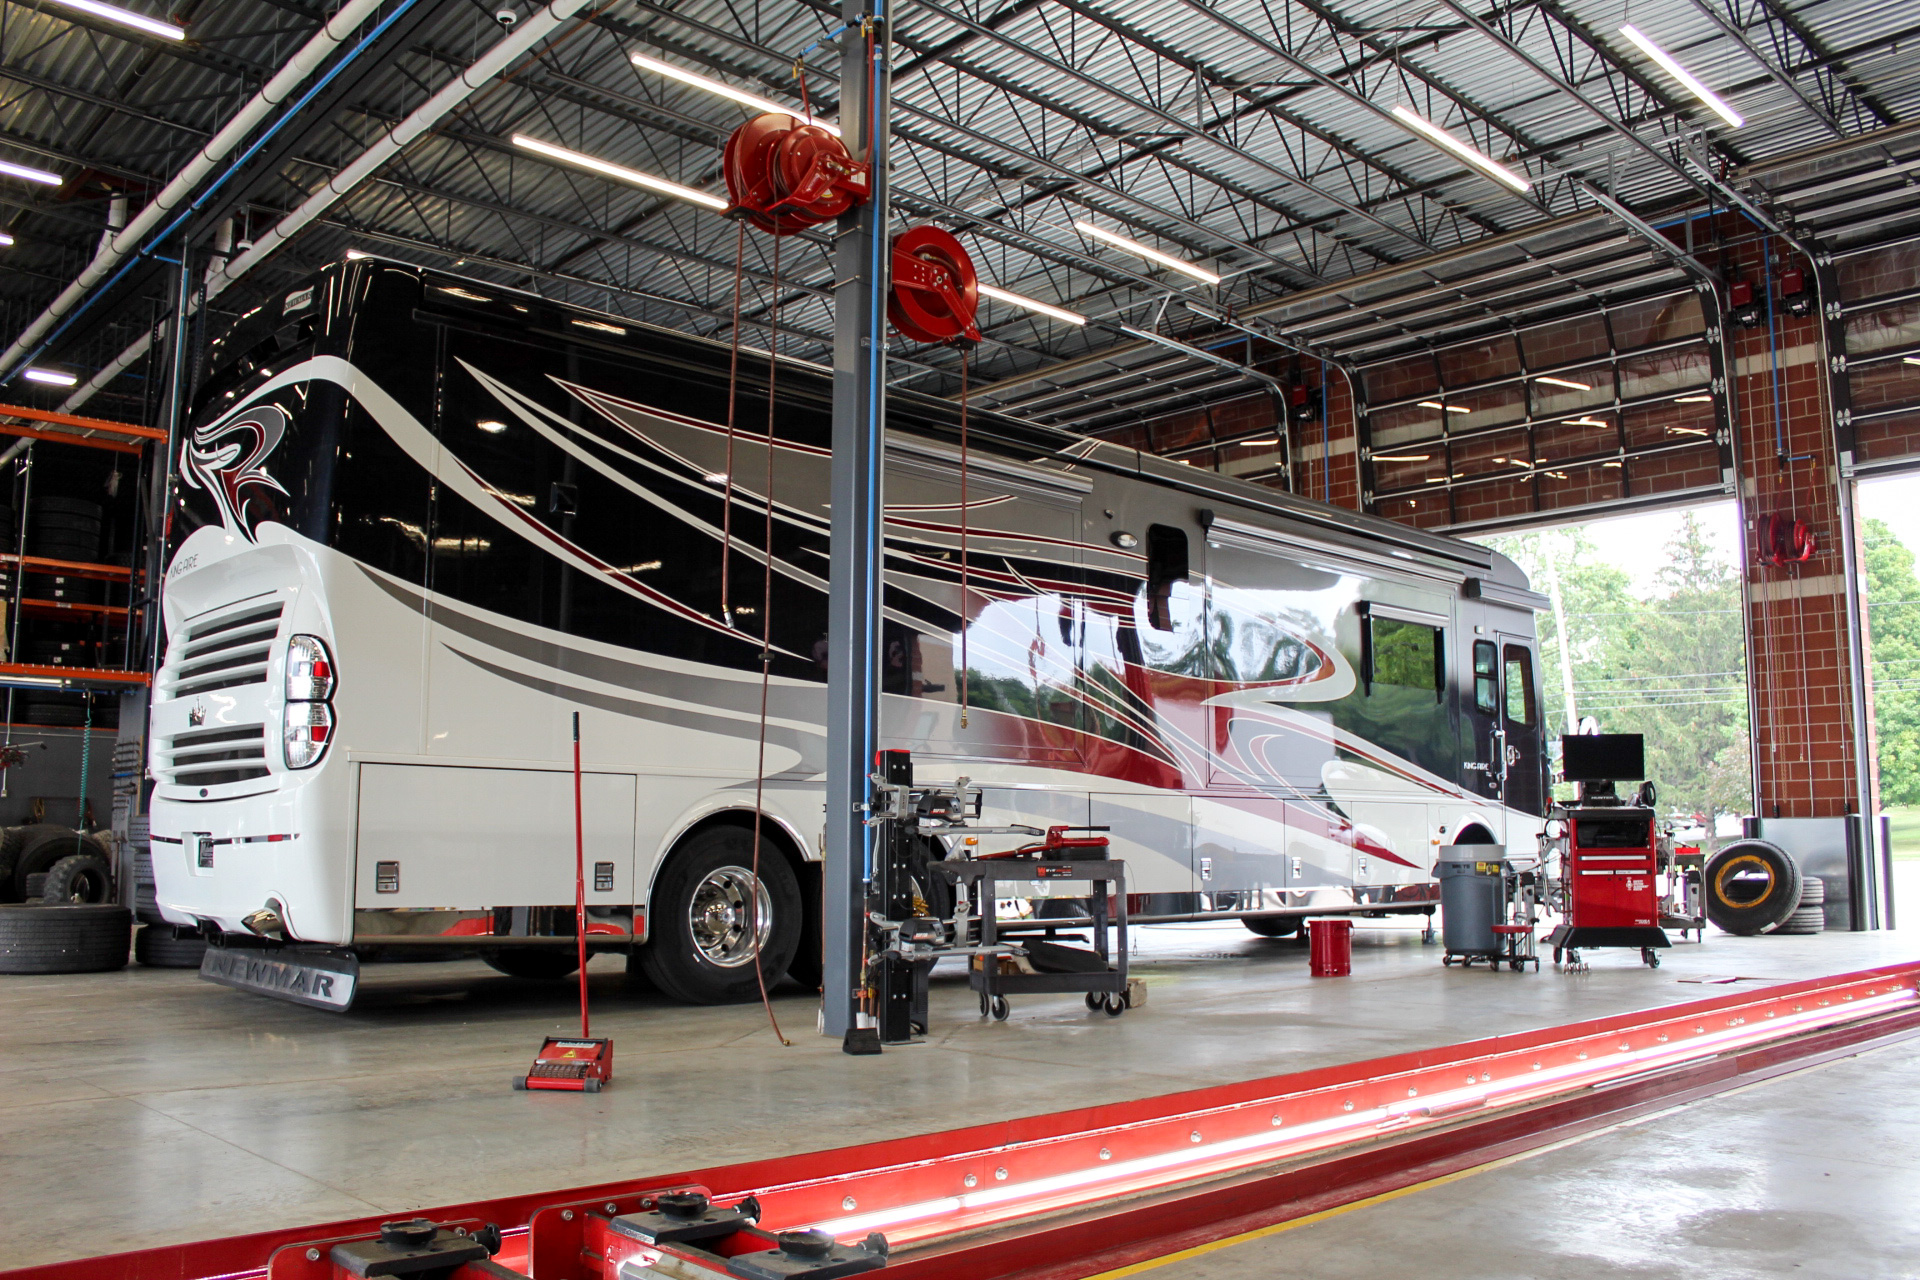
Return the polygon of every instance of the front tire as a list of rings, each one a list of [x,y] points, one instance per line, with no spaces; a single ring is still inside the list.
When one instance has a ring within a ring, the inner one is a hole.
[[[802,896],[792,869],[772,840],[760,837],[757,893],[753,871],[753,835],[750,829],[728,825],[710,828],[690,838],[672,855],[657,880],[652,901],[652,937],[641,956],[646,974],[663,993],[682,1003],[709,1005],[747,1002],[758,997],[762,980],[770,989],[792,964],[801,935]],[[758,932],[759,978],[754,967],[754,937]]]
[[[577,950],[542,947],[488,949],[481,952],[482,960],[497,971],[508,976],[534,980],[560,980],[578,971]]]

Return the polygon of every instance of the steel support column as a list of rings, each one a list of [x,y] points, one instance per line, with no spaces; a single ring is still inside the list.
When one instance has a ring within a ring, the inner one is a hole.
[[[844,0],[840,124],[853,156],[873,162],[871,193],[867,202],[839,220],[833,248],[835,328],[833,398],[827,723],[828,753],[825,822],[823,1032],[840,1037],[855,1024],[864,974],[865,894],[872,863],[873,834],[866,821],[879,727],[879,646],[883,571],[881,535],[886,371],[886,307],[889,255],[887,165],[890,83],[886,0]]]
[[[1848,684],[1854,706],[1850,734],[1855,760],[1853,811],[1861,816],[1861,881],[1851,899],[1854,929],[1893,928],[1890,850],[1882,848],[1877,817],[1880,803],[1871,710],[1873,696],[1864,574],[1854,471],[1856,446],[1847,355],[1847,327],[1838,275],[1831,254],[1820,253],[1810,257],[1821,321],[1820,332],[1828,416],[1834,436],[1837,539],[1841,549]]]

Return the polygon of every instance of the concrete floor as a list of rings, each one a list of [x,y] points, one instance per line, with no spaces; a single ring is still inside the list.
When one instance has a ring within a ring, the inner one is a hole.
[[[1357,930],[1352,979],[1310,979],[1303,945],[1257,939],[1236,925],[1141,929],[1136,972],[1150,983],[1150,1004],[1116,1020],[1087,1013],[1078,997],[1028,997],[1005,1024],[982,1022],[958,972],[936,978],[929,1043],[856,1060],[813,1032],[816,1000],[788,989],[773,1003],[793,1046],[777,1043],[757,1006],[689,1010],[625,985],[615,957],[595,961],[596,1030],[617,1040],[616,1084],[602,1095],[541,1096],[509,1090],[545,1034],[574,1030],[571,986],[506,979],[476,962],[373,966],[354,1012],[333,1015],[213,987],[189,972],[130,969],[114,974],[0,979],[0,1267],[570,1185],[887,1138],[1056,1108],[1065,1093],[1086,1105],[1271,1074],[1725,993],[1684,979],[1711,975],[1782,981],[1914,957],[1920,931],[1740,939],[1676,946],[1662,970],[1646,971],[1631,952],[1597,951],[1586,975],[1445,970],[1414,928],[1372,921]],[[1714,1253],[1693,1275],[1912,1275],[1872,1261],[1920,1251],[1894,1204],[1912,1203],[1916,1130],[1906,1101],[1920,1082],[1920,1050],[1905,1047],[1690,1108],[1677,1117],[1595,1138],[1576,1148],[1161,1269],[1163,1275],[1388,1273],[1395,1252],[1419,1276],[1661,1276]],[[1920,863],[1905,863],[1903,900],[1920,912]],[[1828,1268],[1839,1240],[1859,1265]]]

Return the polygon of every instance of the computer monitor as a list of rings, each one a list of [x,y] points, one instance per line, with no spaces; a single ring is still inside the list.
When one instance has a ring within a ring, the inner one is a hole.
[[[1561,738],[1563,780],[1573,783],[1590,783],[1643,780],[1645,776],[1643,736],[1638,734],[1568,735]]]

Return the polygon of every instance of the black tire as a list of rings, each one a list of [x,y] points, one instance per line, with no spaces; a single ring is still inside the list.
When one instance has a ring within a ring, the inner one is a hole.
[[[577,944],[564,950],[557,947],[492,948],[480,951],[481,960],[497,971],[508,976],[534,980],[555,980],[567,978],[578,970]]]
[[[1723,931],[1742,936],[1756,935],[1782,923],[1799,905],[1803,877],[1793,857],[1778,846],[1762,840],[1742,838],[1716,852],[1705,867],[1706,910],[1709,920]]]
[[[23,833],[20,851],[13,869],[10,885],[14,902],[26,901],[26,880],[29,875],[50,871],[54,865],[66,856],[77,854],[92,854],[111,867],[112,859],[106,847],[96,840],[82,836],[73,829],[55,824],[43,823],[17,829]]]
[[[206,940],[195,932],[181,936],[171,924],[149,924],[139,929],[132,944],[135,961],[146,967],[173,969],[199,969],[207,948]]]
[[[1825,928],[1825,916],[1824,905],[1798,907],[1787,919],[1773,930],[1773,934],[1809,935],[1823,933]]]
[[[13,873],[32,827],[16,826],[0,830],[0,902],[17,902],[21,899],[13,894]]]
[[[657,877],[651,901],[651,938],[641,955],[645,971],[662,993],[680,1002],[704,1005],[738,1003],[758,999],[761,981],[770,989],[792,964],[801,934],[802,898],[793,870],[772,840],[763,834],[759,846],[759,881],[768,918],[759,949],[760,980],[756,978],[751,946],[755,930],[737,927],[739,906],[752,896],[753,835],[750,829],[730,825],[707,828],[680,844]],[[695,924],[696,894],[701,902],[699,934]]]
[[[1010,1003],[1005,996],[996,995],[991,999],[990,1010],[993,1020],[1004,1022],[1010,1017]]]
[[[97,904],[110,902],[114,899],[112,870],[106,860],[92,853],[68,854],[59,860],[47,871],[39,900],[46,904]]]
[[[800,933],[793,960],[789,964],[787,972],[791,979],[806,990],[817,992],[822,988],[824,977],[824,904],[822,894],[824,867],[819,863],[810,863],[800,869],[798,877],[802,906]]]
[[[1300,918],[1296,916],[1249,916],[1240,918],[1242,925],[1256,935],[1267,938],[1283,938],[1295,935],[1300,929]]]
[[[1824,879],[1816,876],[1803,875],[1801,891],[1798,901],[1800,908],[1824,905],[1826,899]]]
[[[0,973],[27,974],[58,974],[118,970],[127,964],[131,930],[131,911],[114,904],[76,905],[13,904],[0,907]]]

